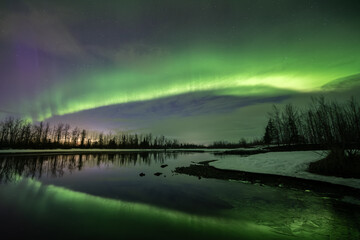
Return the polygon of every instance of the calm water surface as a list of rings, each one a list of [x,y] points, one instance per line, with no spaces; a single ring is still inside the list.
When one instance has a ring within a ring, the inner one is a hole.
[[[184,154],[158,153],[120,153],[114,154],[65,155],[0,156],[0,229],[1,239],[21,238],[74,239],[84,238],[115,239],[250,239],[360,239],[360,205],[349,204],[337,199],[323,197],[314,193],[291,189],[277,188],[232,181],[199,178],[176,174],[172,171],[179,166],[187,166],[194,162],[217,159],[212,153],[188,153]],[[141,172],[146,176],[140,177]],[[161,172],[160,176],[153,175]]]

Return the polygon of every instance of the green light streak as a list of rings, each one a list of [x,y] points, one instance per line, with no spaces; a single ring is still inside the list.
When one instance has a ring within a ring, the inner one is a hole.
[[[359,73],[360,69],[360,45],[353,45],[354,38],[348,40],[342,39],[342,45],[333,40],[322,42],[326,36],[311,42],[302,43],[295,47],[290,44],[280,47],[282,45],[271,43],[265,44],[257,43],[252,47],[244,47],[222,48],[215,46],[195,47],[191,50],[178,50],[162,55],[139,56],[137,60],[112,66],[107,69],[92,69],[85,73],[80,73],[67,77],[45,93],[40,94],[35,100],[23,104],[21,111],[32,115],[37,120],[42,120],[57,115],[62,115],[109,105],[149,100],[187,93],[202,91],[209,91],[217,95],[252,96],[274,96],[288,92],[310,92],[323,91],[322,86],[336,79]]]
[[[66,234],[68,224],[74,227],[70,229],[72,235],[84,235],[81,229],[86,229],[86,235],[91,235],[101,233],[103,237],[107,237],[122,236],[126,238],[134,238],[155,236],[159,239],[182,239],[185,237],[215,239],[223,238],[230,239],[258,239],[259,237],[265,239],[285,239],[287,238],[275,233],[270,227],[248,222],[244,220],[231,218],[227,219],[223,218],[209,217],[192,215],[168,209],[164,209],[144,204],[128,202],[94,196],[51,185],[47,186],[38,181],[29,179],[25,179],[15,184],[9,185],[6,189],[2,189],[2,198],[14,204],[16,208],[21,211],[27,216],[32,216],[32,222],[40,221],[39,224],[45,224],[41,221],[46,221],[47,228],[51,228],[61,222],[61,234]],[[17,192],[17,199],[11,198],[13,191]],[[81,228],[79,229],[76,223],[81,223]]]

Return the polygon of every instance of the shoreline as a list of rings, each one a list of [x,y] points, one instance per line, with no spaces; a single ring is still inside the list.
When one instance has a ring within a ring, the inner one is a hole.
[[[210,161],[205,161],[185,167],[179,167],[174,170],[175,173],[198,177],[199,179],[203,178],[207,178],[231,181],[240,181],[253,184],[262,184],[267,186],[285,188],[293,188],[307,192],[314,192],[325,196],[338,197],[350,196],[360,198],[360,189],[344,185],[331,183],[318,180],[314,180],[280,175],[264,173],[258,173],[235,170],[219,169],[209,165]]]
[[[35,155],[60,154],[66,155],[77,154],[94,154],[105,153],[109,154],[122,153],[139,153],[143,152],[150,153],[156,152],[163,153],[189,152],[193,153],[194,152],[216,152],[219,150],[209,151],[201,149],[77,149],[72,148],[70,149],[12,149],[0,150],[0,156],[10,156],[15,155],[13,156],[26,155],[32,155],[37,154]]]

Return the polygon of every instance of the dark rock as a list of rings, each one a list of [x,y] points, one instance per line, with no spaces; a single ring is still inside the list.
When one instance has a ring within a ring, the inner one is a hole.
[[[162,166],[161,164],[161,168],[164,168],[168,166],[167,164],[163,164]]]
[[[138,175],[141,177],[145,176],[145,175],[143,172]]]
[[[206,166],[209,166],[209,163],[214,162],[219,160],[206,160],[208,161],[203,161],[196,163],[198,164]]]
[[[158,176],[162,175],[162,173],[158,172],[157,172],[153,175]]]

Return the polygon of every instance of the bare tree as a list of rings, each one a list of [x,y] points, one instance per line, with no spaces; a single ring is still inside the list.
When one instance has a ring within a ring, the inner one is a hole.
[[[58,123],[57,127],[56,128],[56,142],[59,143],[60,143],[62,136],[64,125],[63,123]]]
[[[84,128],[81,132],[81,147],[84,147],[85,145],[85,141],[87,134],[87,132]]]
[[[50,125],[47,121],[46,126],[44,130],[42,141],[42,143],[46,144],[47,142],[48,144],[48,137],[50,136],[48,136],[50,132]]]
[[[78,142],[80,135],[80,131],[78,127],[75,127],[72,132],[72,137],[73,145],[76,146]]]
[[[39,125],[35,125],[36,133],[36,143],[38,144],[42,143],[41,142],[43,131],[43,122],[40,122]]]
[[[70,140],[70,133],[69,129],[70,131],[70,126],[69,124],[65,124],[63,131],[64,139],[64,143],[67,144]]]

